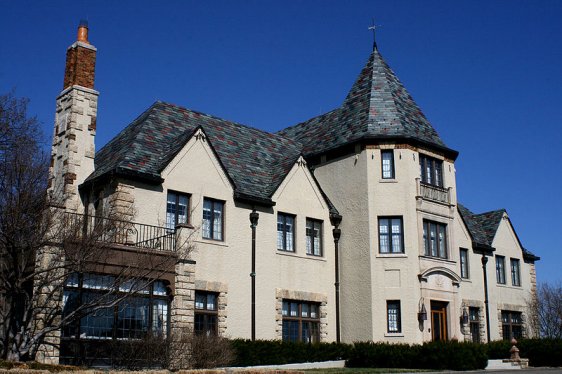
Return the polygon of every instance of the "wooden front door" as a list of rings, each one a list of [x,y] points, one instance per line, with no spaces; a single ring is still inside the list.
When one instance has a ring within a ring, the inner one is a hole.
[[[445,302],[431,301],[431,314],[432,336],[433,341],[447,340],[447,314],[446,309],[448,303]]]

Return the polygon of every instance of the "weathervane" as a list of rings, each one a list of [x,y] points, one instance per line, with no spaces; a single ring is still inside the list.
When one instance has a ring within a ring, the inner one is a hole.
[[[374,17],[372,20],[372,25],[368,27],[368,30],[372,30],[373,34],[373,49],[377,49],[376,38],[376,29],[381,27],[381,25],[376,25],[375,22]]]

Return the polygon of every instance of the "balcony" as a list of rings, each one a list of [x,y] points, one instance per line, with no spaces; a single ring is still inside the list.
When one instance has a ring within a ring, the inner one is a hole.
[[[100,241],[105,243],[122,245],[159,251],[166,251],[175,252],[176,246],[175,230],[164,227],[155,226],[120,220],[67,212],[66,214],[67,222],[65,222],[66,228],[76,232],[77,236],[87,237],[90,240]]]
[[[448,205],[451,206],[451,187],[447,188],[444,188],[424,183],[420,181],[420,178],[416,178],[417,188],[417,193],[416,198],[419,198],[430,201]]]

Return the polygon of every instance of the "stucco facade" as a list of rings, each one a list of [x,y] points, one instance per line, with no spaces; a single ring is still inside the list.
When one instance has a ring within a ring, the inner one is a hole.
[[[90,137],[67,147],[54,131],[53,156],[57,161],[68,147],[77,149],[70,171],[55,162],[51,172],[54,186],[63,185],[82,198],[71,201],[83,205],[79,210],[95,216],[101,206],[113,205],[137,223],[163,228],[165,233],[188,238],[192,246],[189,265],[177,265],[175,290],[171,294],[171,330],[180,326],[196,330],[203,325],[224,336],[241,338],[272,339],[318,341],[380,341],[414,343],[445,339],[484,341],[505,338],[506,333],[529,336],[527,302],[535,288],[535,256],[521,246],[505,210],[474,214],[457,202],[455,159],[459,153],[447,148],[375,47],[369,59],[341,108],[273,134],[158,101],[96,154],[92,165],[94,127],[88,127]],[[97,92],[71,84],[60,96],[57,109],[67,101],[73,105],[57,110],[57,125],[65,112],[95,118]],[[62,183],[67,172],[75,173],[77,183]],[[503,260],[504,277],[496,274],[496,263]],[[84,132],[88,124],[79,119],[75,130]],[[482,264],[482,259],[488,259],[486,281]]]

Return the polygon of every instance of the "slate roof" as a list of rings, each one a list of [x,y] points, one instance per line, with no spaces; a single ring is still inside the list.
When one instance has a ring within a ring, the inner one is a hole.
[[[481,247],[492,249],[492,244],[496,233],[499,227],[501,221],[506,211],[505,209],[500,209],[479,214],[475,214],[461,204],[459,203],[457,206],[459,212],[473,240],[474,244]],[[516,233],[515,235],[523,251],[524,259],[533,261],[540,260],[540,257],[536,256],[530,251],[524,248]]]
[[[302,147],[290,139],[174,105],[161,102],[156,102],[97,153],[95,159],[95,171],[87,178],[86,183],[109,173],[138,176],[142,178],[161,182],[160,173],[181,149],[198,128],[202,129],[235,188],[236,196],[267,202],[300,156]],[[335,210],[330,202],[330,207]]]
[[[454,158],[458,155],[456,151],[449,149],[441,139],[406,89],[385,61],[375,46],[367,62],[340,108],[278,132],[280,134],[298,141],[303,144],[303,154],[308,155],[313,155],[321,153],[364,139],[404,139],[423,144],[442,150]]]

